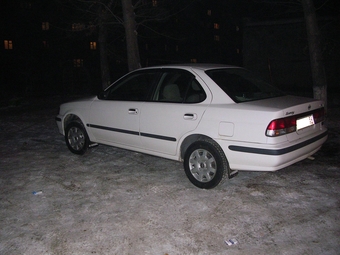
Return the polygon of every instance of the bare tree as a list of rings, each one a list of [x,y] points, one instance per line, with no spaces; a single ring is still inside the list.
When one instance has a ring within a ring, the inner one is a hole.
[[[131,71],[137,69],[141,67],[139,51],[138,45],[137,34],[136,20],[135,17],[134,8],[132,4],[132,0],[122,0],[122,6],[124,22],[125,33],[126,39],[127,55],[129,71]]]
[[[323,100],[325,104],[325,109],[327,109],[327,82],[325,68],[321,48],[321,38],[318,26],[317,21],[314,4],[312,0],[301,0],[302,5],[303,7],[306,25],[308,43],[309,47],[309,51],[311,68],[313,81],[313,92],[314,98]]]
[[[106,8],[101,5],[100,5],[98,9],[98,39],[100,54],[100,62],[101,74],[102,88],[104,89],[110,85],[111,83],[110,75],[109,62],[108,56],[107,37],[107,27],[106,22],[108,19],[108,12]],[[108,7],[111,5],[113,1],[111,1]]]
[[[70,10],[68,16],[62,16],[70,23],[75,22],[82,25],[78,27],[76,31],[78,32],[82,31],[87,36],[97,36],[98,40],[99,57],[100,61],[101,85],[101,89],[104,89],[111,84],[110,70],[109,65],[109,56],[110,54],[108,44],[108,36],[112,28],[116,28],[122,26],[123,22],[119,15],[120,13],[116,4],[117,0],[54,0],[66,10]]]
[[[327,110],[327,82],[325,68],[322,53],[321,36],[319,30],[314,4],[313,0],[252,0],[257,3],[267,4],[273,7],[273,16],[276,17],[295,14],[302,11],[303,12],[306,26],[308,46],[309,50],[310,61],[313,84],[313,95],[315,99],[319,99],[323,101],[325,105],[325,109]],[[327,4],[328,0],[322,3],[321,7]],[[283,7],[282,9],[276,7]]]
[[[138,28],[142,26],[156,33],[156,29],[148,26],[149,23],[164,21],[169,17],[168,12],[165,8],[158,6],[157,1],[129,0],[54,0],[61,4],[70,7],[74,12],[75,17],[71,18],[75,20],[78,18],[85,21],[91,25],[84,26],[84,30],[89,30],[89,27],[95,27],[96,29],[92,31],[98,33],[98,39],[100,55],[100,64],[101,70],[102,88],[105,89],[110,83],[109,52],[109,37],[116,33],[117,37],[122,36],[121,41],[125,41],[128,67],[129,71],[136,69],[141,67],[141,63],[138,44]],[[177,8],[182,5],[178,3],[173,7],[174,3],[170,1],[162,1],[163,4],[166,3],[173,8]],[[120,34],[122,26],[125,30],[124,36]]]

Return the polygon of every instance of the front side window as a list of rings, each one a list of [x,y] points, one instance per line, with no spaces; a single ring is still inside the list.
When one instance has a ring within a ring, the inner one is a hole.
[[[206,71],[207,75],[233,100],[237,103],[258,100],[269,98],[276,97],[284,95],[284,93],[254,75],[249,71],[245,69],[239,68],[225,68],[223,69],[210,70]]]
[[[104,98],[109,100],[132,101],[144,101],[148,100],[151,91],[157,77],[158,77],[159,71],[155,70],[147,70],[142,72],[134,72],[118,81],[110,87],[104,92]]]
[[[186,71],[174,69],[168,69],[163,72],[158,83],[156,90],[153,97],[153,101],[167,102],[178,103],[197,103],[201,102],[206,98],[206,94],[201,86],[195,78],[194,75]]]

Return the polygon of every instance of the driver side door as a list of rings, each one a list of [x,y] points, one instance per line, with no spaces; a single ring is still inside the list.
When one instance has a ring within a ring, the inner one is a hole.
[[[94,101],[91,107],[90,114],[90,122],[88,125],[93,135],[98,142],[128,148],[140,148],[141,146],[139,127],[140,116],[144,102],[147,100],[152,90],[154,82],[157,77],[157,70],[148,70],[146,71],[138,71],[131,73],[119,80],[107,89],[104,93],[104,98]]]

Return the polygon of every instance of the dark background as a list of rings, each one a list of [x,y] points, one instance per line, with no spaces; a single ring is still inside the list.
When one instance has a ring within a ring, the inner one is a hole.
[[[293,94],[312,96],[312,83],[310,70],[308,46],[302,7],[297,0],[270,1],[242,0],[212,0],[173,1],[159,0],[153,10],[165,13],[167,17],[145,23],[141,21],[137,33],[142,67],[163,64],[197,62],[221,63],[245,67],[258,73],[264,78],[283,90]],[[98,32],[93,19],[84,14],[84,10],[79,10],[58,0],[1,0],[1,40],[3,44],[1,49],[0,100],[2,104],[24,97],[67,95],[80,95],[96,93],[101,86],[98,40]],[[338,0],[314,0],[320,32],[322,37],[322,46],[328,84],[329,106],[339,104],[340,41],[339,8]],[[112,82],[128,71],[124,30],[120,24],[113,24],[108,27],[108,37],[110,74]],[[119,5],[114,11],[117,17],[121,16]],[[11,41],[11,46],[6,48],[6,42]],[[154,2],[145,0],[145,4]]]

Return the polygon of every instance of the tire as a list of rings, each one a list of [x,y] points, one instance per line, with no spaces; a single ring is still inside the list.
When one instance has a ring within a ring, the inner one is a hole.
[[[65,130],[65,138],[66,144],[68,148],[71,152],[75,154],[82,155],[88,150],[90,142],[86,131],[84,127],[81,123],[77,122],[72,122],[67,125],[67,126]]]
[[[222,149],[217,143],[212,140],[208,139],[203,139],[192,144],[187,150],[184,157],[184,169],[187,176],[191,183],[200,188],[205,189],[211,189],[222,183],[227,178],[230,171],[229,164]]]

